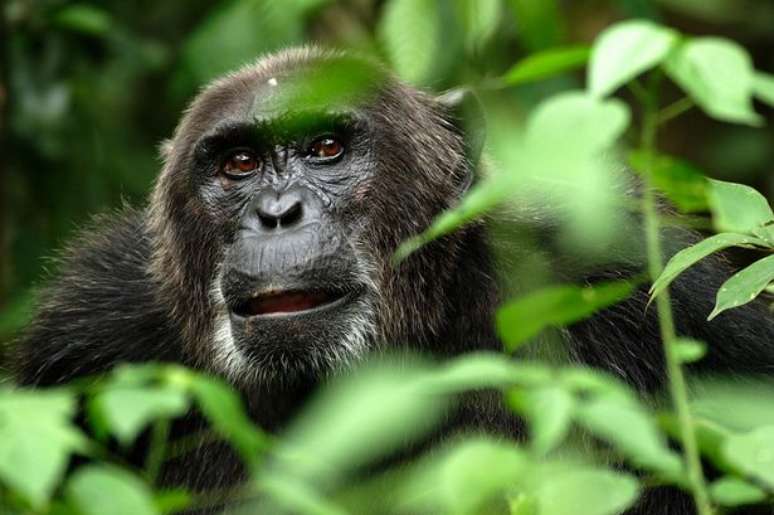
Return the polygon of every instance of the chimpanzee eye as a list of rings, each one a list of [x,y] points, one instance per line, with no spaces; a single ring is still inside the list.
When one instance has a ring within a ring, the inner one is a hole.
[[[330,136],[325,136],[314,141],[310,147],[309,152],[309,156],[313,158],[324,159],[331,159],[340,156],[344,150],[343,144],[335,138]]]
[[[221,167],[221,172],[229,177],[238,179],[247,177],[258,171],[262,164],[259,158],[252,152],[245,150],[239,150],[229,155]]]

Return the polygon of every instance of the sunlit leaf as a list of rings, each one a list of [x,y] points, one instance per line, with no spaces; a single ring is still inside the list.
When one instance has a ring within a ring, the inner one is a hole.
[[[714,501],[723,506],[731,506],[731,507],[758,503],[764,500],[767,495],[765,491],[758,487],[746,481],[733,477],[728,476],[718,479],[709,485],[709,491],[711,496]]]
[[[598,284],[594,286],[582,287],[570,285],[557,286],[545,288],[505,304],[498,310],[497,317],[498,333],[508,349],[513,350],[548,327],[560,327],[587,318],[599,310],[612,305],[628,297],[633,289],[632,283],[625,281]]]
[[[538,503],[540,515],[613,515],[621,513],[635,502],[639,493],[638,482],[632,476],[616,473],[608,470],[585,468],[577,469],[571,468],[565,471],[561,471],[549,480],[544,481],[535,493]]]
[[[619,23],[603,31],[598,37],[593,46],[589,71],[588,87],[592,94],[598,96],[606,96],[638,75],[659,64],[673,47],[678,39],[677,32],[645,20],[633,20]]]
[[[701,212],[708,209],[707,192],[707,180],[700,170],[687,162],[667,155],[660,154],[652,158],[652,169],[649,177],[650,183],[663,193],[683,212]],[[640,173],[645,173],[649,157],[644,152],[636,151],[629,154],[629,162],[633,169]]]
[[[90,465],[78,469],[67,483],[66,492],[69,502],[80,515],[103,515],[109,513],[113,515],[155,515],[159,513],[155,506],[151,492],[147,485],[129,472],[120,468],[106,465]]]
[[[199,83],[207,81],[222,73],[251,62],[263,53],[303,41],[303,10],[290,2],[279,3],[267,0],[231,0],[219,3],[200,25],[194,29],[182,47],[182,59],[185,67],[192,73],[195,80]]]
[[[546,79],[584,66],[588,61],[590,54],[590,49],[586,46],[569,46],[549,49],[530,55],[517,63],[504,74],[503,80],[506,84],[515,85]]]
[[[40,508],[45,505],[57,483],[64,473],[71,454],[85,451],[87,444],[85,438],[71,420],[74,415],[76,404],[75,396],[66,391],[24,391],[0,390],[0,481],[27,499],[33,507]]]
[[[462,19],[465,32],[465,37],[466,47],[473,52],[480,50],[494,34],[501,19],[501,0],[456,0],[456,6]]]
[[[68,5],[57,11],[54,17],[54,22],[59,26],[73,31],[95,36],[103,36],[109,32],[113,24],[110,16],[108,12],[93,5],[76,3]]]
[[[679,338],[672,342],[675,355],[681,363],[692,363],[700,360],[706,355],[706,344],[700,341],[684,338]]]
[[[652,298],[658,295],[682,273],[687,269],[702,259],[715,252],[733,246],[751,246],[756,245],[765,246],[765,242],[754,237],[743,234],[727,233],[721,233],[706,239],[677,253],[668,261],[661,274],[653,284],[650,290]]]
[[[128,388],[108,388],[101,392],[92,400],[93,408],[105,422],[109,430],[115,435],[119,442],[125,445],[131,443],[144,428],[151,422],[159,418],[174,418],[187,412],[189,401],[183,392],[165,388],[142,387]]]
[[[529,473],[529,463],[523,452],[513,444],[478,438],[473,438],[463,441],[434,456],[421,466],[417,472],[409,477],[405,490],[401,494],[402,502],[409,513],[488,513],[488,507],[504,504],[506,492],[514,486],[525,473]]]
[[[723,284],[718,291],[715,307],[707,320],[711,320],[727,309],[735,308],[748,303],[755,299],[774,279],[774,254],[757,261],[734,275]]]
[[[559,386],[551,385],[540,388],[530,389],[518,389],[509,394],[509,401],[518,411],[526,417],[529,424],[530,444],[537,453],[544,454],[552,450],[563,441],[570,427],[575,404],[574,399],[570,392]]]
[[[421,380],[422,388],[431,393],[450,394],[485,388],[502,388],[520,384],[534,385],[551,383],[555,375],[547,366],[537,363],[516,362],[513,358],[502,353],[470,353],[451,361],[425,377]]]
[[[360,368],[358,372],[331,384],[300,416],[282,439],[276,451],[280,473],[322,485],[334,483],[354,468],[403,447],[424,434],[437,423],[446,409],[448,401],[445,397],[429,393],[422,388],[425,383],[419,380],[428,372],[425,366],[401,362],[400,366],[382,363]],[[269,474],[276,473],[270,468]]]
[[[767,426],[758,428],[750,432],[729,437],[724,444],[723,449],[726,459],[740,470],[774,490],[774,426]]]
[[[766,74],[758,71],[755,75],[753,85],[754,93],[759,99],[768,104],[774,106],[774,75]]]
[[[635,464],[657,471],[673,478],[678,477],[682,474],[682,464],[680,458],[667,446],[666,442],[659,432],[654,418],[636,403],[622,402],[618,399],[605,397],[594,399],[578,407],[576,420],[595,435],[607,441]]]
[[[389,0],[384,7],[383,13],[379,21],[378,31],[384,44],[386,54],[394,69],[400,77],[411,84],[426,85],[436,79],[442,69],[449,61],[449,56],[455,53],[449,51],[449,45],[455,46],[456,31],[447,31],[443,25],[441,6],[437,0]]]
[[[752,234],[755,229],[762,227],[766,223],[774,221],[774,213],[765,197],[753,188],[740,184],[715,180],[710,180],[709,201],[713,216],[713,223],[718,231]]]
[[[221,380],[201,375],[196,375],[190,385],[191,392],[195,398],[198,406],[217,432],[233,444],[248,463],[255,464],[260,457],[260,452],[266,448],[266,439],[264,435],[252,422],[247,416],[244,406],[238,394]]]
[[[750,57],[745,49],[733,41],[720,38],[699,38],[684,43],[673,53],[665,63],[666,73],[710,116],[723,121],[741,123],[756,126],[763,124],[762,118],[754,112],[752,105],[754,70]]]
[[[708,420],[727,431],[749,431],[757,427],[766,426],[774,426],[774,385],[771,381],[753,380],[743,380],[739,378],[724,380],[700,381],[696,387],[692,388],[692,410],[696,415]],[[751,360],[756,360],[756,356],[751,356]]]

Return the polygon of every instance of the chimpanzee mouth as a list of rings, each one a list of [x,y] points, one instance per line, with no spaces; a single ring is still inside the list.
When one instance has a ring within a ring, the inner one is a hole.
[[[236,315],[245,318],[268,317],[278,317],[298,315],[326,310],[340,306],[348,300],[350,294],[341,291],[323,290],[277,290],[252,296],[235,304],[232,308],[232,312]]]

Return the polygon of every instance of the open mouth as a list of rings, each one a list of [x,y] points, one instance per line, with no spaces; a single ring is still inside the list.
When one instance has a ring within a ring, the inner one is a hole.
[[[278,291],[257,295],[240,302],[232,309],[236,315],[246,318],[251,317],[281,315],[293,314],[316,311],[344,303],[346,293],[340,292],[317,290],[310,291]]]

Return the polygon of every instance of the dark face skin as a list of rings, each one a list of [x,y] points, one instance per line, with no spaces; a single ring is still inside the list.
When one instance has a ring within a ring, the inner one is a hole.
[[[389,260],[400,242],[427,226],[433,217],[457,199],[467,173],[462,139],[434,99],[382,76],[377,68],[366,68],[353,90],[349,81],[303,89],[310,69],[356,77],[359,70],[341,70],[341,63],[321,55],[296,57],[245,70],[210,87],[195,101],[174,136],[152,202],[151,224],[157,239],[153,270],[198,362],[243,384],[291,383],[316,378],[343,367],[385,344],[421,342],[435,334],[442,322],[446,284],[454,277],[456,244],[451,239],[445,246],[421,251],[396,269]]]

